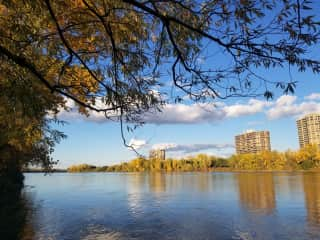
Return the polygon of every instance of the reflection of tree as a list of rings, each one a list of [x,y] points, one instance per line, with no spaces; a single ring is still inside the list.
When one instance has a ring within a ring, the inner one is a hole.
[[[34,239],[34,235],[35,233],[32,225],[30,221],[31,211],[32,209],[30,200],[26,194],[22,194],[21,196],[17,194],[11,193],[7,193],[7,196],[1,196],[0,203],[0,239],[10,239],[15,240],[13,239],[29,240]]]
[[[246,173],[237,174],[239,190],[239,196],[241,203],[245,206],[250,209],[257,210],[264,210],[268,212],[272,212],[275,207],[275,194],[273,178],[272,174],[266,173],[260,174]]]
[[[166,181],[165,174],[158,172],[153,172],[155,173],[150,173],[149,178],[149,185],[150,191],[155,192],[153,193],[158,193],[165,192],[166,190]]]
[[[125,175],[127,179],[126,181],[128,184],[128,186],[127,191],[130,193],[139,193],[143,191],[141,190],[145,187],[146,183],[146,174],[142,173],[131,173]]]
[[[305,203],[307,214],[307,218],[310,223],[316,224],[320,224],[320,175],[318,174],[312,173],[308,173],[303,175],[303,182],[305,198]]]
[[[205,192],[209,192],[210,177],[213,175],[206,173],[183,173],[185,174],[177,173],[166,173],[154,172],[149,174],[149,187],[151,192],[157,193],[166,192],[164,191],[172,192],[176,192],[182,190],[194,191]]]
[[[197,178],[198,187],[199,191],[204,192],[208,192],[209,176],[209,175],[205,173],[202,173],[198,175]]]

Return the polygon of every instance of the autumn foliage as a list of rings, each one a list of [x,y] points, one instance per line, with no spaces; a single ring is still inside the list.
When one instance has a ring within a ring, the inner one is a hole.
[[[175,171],[195,171],[236,170],[303,170],[316,169],[320,167],[320,151],[316,145],[309,145],[298,151],[291,151],[289,150],[285,152],[271,151],[267,151],[255,154],[243,154],[233,155],[228,158],[221,158],[204,154],[200,154],[181,159],[172,159],[170,158],[165,160],[153,159],[137,158],[125,163],[110,166],[98,167],[85,164],[70,166],[67,171],[72,172],[104,171],[111,172],[137,172],[160,171],[164,171],[168,172]]]

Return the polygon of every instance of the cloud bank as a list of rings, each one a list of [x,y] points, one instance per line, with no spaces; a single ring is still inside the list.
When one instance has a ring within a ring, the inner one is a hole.
[[[217,150],[221,150],[229,148],[234,148],[234,145],[232,144],[184,144],[166,143],[160,143],[152,146],[152,149],[164,149],[168,152],[177,152],[188,153],[197,152],[203,150],[207,150],[212,149]]]
[[[313,93],[305,97],[305,99],[310,100],[320,100],[320,93]]]
[[[266,115],[267,115],[268,119],[272,120],[277,119],[288,117],[293,117],[297,118],[307,114],[310,113],[316,112],[320,112],[320,102],[314,101],[305,101],[298,103],[297,102],[297,98],[296,96],[292,96],[286,95],[287,96],[282,96],[276,100],[276,101],[271,108],[267,111]],[[312,96],[312,94],[308,96],[305,98]]]
[[[299,100],[296,96],[284,95],[273,101],[250,99],[248,101],[241,103],[228,104],[221,102],[210,103],[178,104],[168,104],[164,106],[161,112],[148,112],[143,115],[142,119],[145,123],[152,124],[188,124],[211,123],[220,122],[228,119],[259,114],[264,114],[268,120],[274,120],[282,118],[292,117],[296,118],[309,113],[316,112],[320,112],[320,93],[313,93],[303,98],[302,102],[297,100]],[[68,100],[67,105],[71,110],[67,113],[64,109],[59,113],[58,117],[63,120],[69,120],[80,119],[85,121],[98,122],[102,123],[110,121],[101,113],[91,111],[89,117],[84,116],[77,113],[74,102]]]

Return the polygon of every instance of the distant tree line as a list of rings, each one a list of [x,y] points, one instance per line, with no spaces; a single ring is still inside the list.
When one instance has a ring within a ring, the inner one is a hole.
[[[267,151],[256,154],[248,154],[234,155],[229,158],[230,167],[236,169],[259,170],[306,170],[318,168],[320,167],[320,152],[319,148],[315,145],[307,145],[307,146],[297,151],[288,150],[284,152],[272,151]]]
[[[315,145],[309,145],[297,151],[288,150],[284,152],[272,151],[267,151],[254,154],[237,154],[227,158],[223,158],[204,154],[200,154],[180,159],[174,159],[170,158],[166,160],[154,159],[148,159],[140,157],[127,162],[115,165],[98,167],[93,165],[83,164],[70,166],[68,169],[69,172],[133,172],[160,171],[164,171],[168,172],[177,171],[181,172],[192,171],[203,171],[226,170],[306,170],[320,168],[320,149]]]

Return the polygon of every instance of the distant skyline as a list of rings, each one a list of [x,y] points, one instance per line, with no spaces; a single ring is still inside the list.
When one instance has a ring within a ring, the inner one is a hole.
[[[143,120],[147,123],[130,134],[126,133],[126,142],[135,145],[140,153],[147,156],[150,149],[159,144],[176,147],[178,151],[168,151],[168,157],[181,157],[196,154],[200,152],[222,156],[228,156],[235,153],[234,142],[234,136],[249,129],[270,131],[271,146],[273,150],[299,149],[296,119],[306,114],[314,112],[320,112],[320,101],[319,76],[306,72],[304,73],[294,73],[294,79],[303,79],[298,81],[295,95],[281,95],[280,90],[276,90],[275,98],[268,101],[263,98],[232,98],[224,101],[218,100],[204,104],[193,103],[187,100],[181,103],[170,103],[165,106],[161,113],[148,113],[143,115]],[[67,167],[73,164],[86,163],[98,165],[108,165],[127,161],[135,157],[135,153],[124,146],[121,136],[119,123],[113,122],[96,113],[91,113],[90,117],[81,116],[75,111],[67,112],[61,111],[59,118],[68,121],[68,125],[58,126],[58,129],[66,133],[69,137],[57,145],[53,157],[61,161],[57,167]],[[287,77],[285,72],[270,71],[269,78],[282,78]]]

